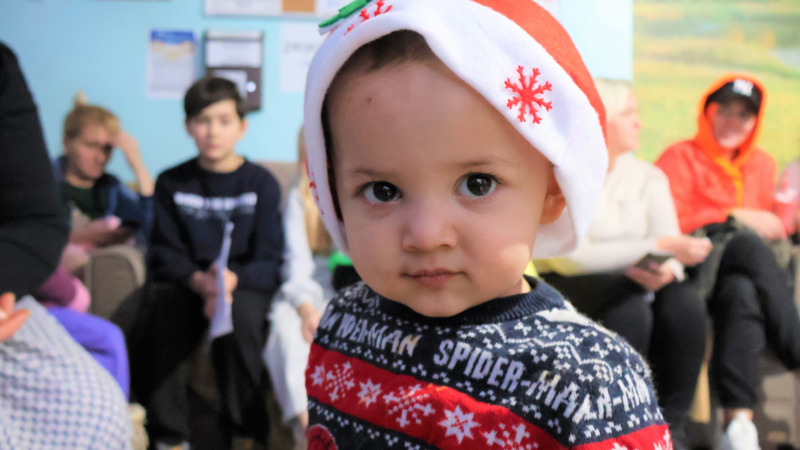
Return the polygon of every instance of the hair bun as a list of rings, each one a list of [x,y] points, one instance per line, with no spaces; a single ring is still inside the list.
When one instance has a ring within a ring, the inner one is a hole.
[[[85,106],[88,105],[88,100],[86,94],[82,90],[78,90],[75,95],[73,101],[73,107]]]

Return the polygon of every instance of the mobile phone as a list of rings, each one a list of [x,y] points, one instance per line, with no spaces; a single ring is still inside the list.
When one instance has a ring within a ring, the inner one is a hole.
[[[128,219],[124,220],[120,223],[120,228],[124,227],[129,229],[133,231],[137,231],[142,226],[141,222],[135,220]]]
[[[674,256],[674,254],[666,252],[652,252],[645,255],[633,266],[651,272],[656,272],[650,267],[654,264],[660,266],[668,260]]]

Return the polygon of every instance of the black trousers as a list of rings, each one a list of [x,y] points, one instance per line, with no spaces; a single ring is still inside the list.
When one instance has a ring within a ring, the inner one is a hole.
[[[147,427],[151,440],[173,445],[189,439],[189,408],[187,389],[191,360],[208,331],[209,320],[204,315],[202,298],[183,285],[150,283],[145,289],[145,306],[133,331],[130,344],[132,389],[137,399],[146,408],[148,415]],[[265,403],[267,377],[261,356],[266,340],[268,323],[266,319],[272,297],[266,293],[251,291],[234,291],[232,305],[233,333],[215,339],[210,346],[211,355],[221,399],[221,427],[227,442],[234,436],[250,437],[260,442],[266,442],[268,424]]]
[[[800,318],[794,302],[794,293],[787,273],[779,267],[771,250],[754,233],[742,232],[731,238],[723,254],[713,293],[708,301],[708,309],[714,323],[714,350],[710,374],[714,380],[722,406],[726,408],[753,408],[758,400],[757,390],[759,382],[758,361],[767,345],[788,370],[800,369]]]
[[[691,406],[701,365],[705,354],[706,306],[690,283],[671,283],[655,293],[654,298],[642,287],[623,275],[602,274],[567,277],[552,273],[542,275],[543,279],[558,290],[580,311],[626,339],[633,347],[649,360],[652,369],[654,382],[665,418],[669,424],[679,424]]]

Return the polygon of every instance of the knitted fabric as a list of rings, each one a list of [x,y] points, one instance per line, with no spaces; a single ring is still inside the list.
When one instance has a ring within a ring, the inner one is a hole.
[[[312,349],[306,376],[309,399],[310,424],[308,434],[310,450],[398,448],[403,449],[620,449],[657,450],[672,449],[669,432],[657,405],[648,367],[637,353],[619,337],[575,312],[554,289],[542,282],[528,279],[534,289],[529,293],[493,300],[449,318],[425,317],[400,304],[381,297],[362,283],[348,289],[332,301],[320,324]]]

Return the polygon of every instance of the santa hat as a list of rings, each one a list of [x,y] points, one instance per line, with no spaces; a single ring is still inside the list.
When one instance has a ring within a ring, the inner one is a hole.
[[[471,86],[508,119],[519,132],[555,166],[555,176],[567,201],[567,209],[554,223],[540,227],[533,254],[536,259],[564,254],[574,250],[587,231],[594,215],[607,169],[607,153],[604,136],[605,112],[591,77],[568,34],[551,15],[531,0],[358,0],[343,8],[336,17],[321,24],[322,32],[331,32],[312,60],[307,79],[304,114],[309,176],[322,217],[336,244],[346,253],[348,248],[343,224],[337,218],[327,176],[328,170],[321,114],[327,90],[338,71],[353,53],[363,45],[398,30],[411,30],[422,35],[433,52],[449,69]]]

